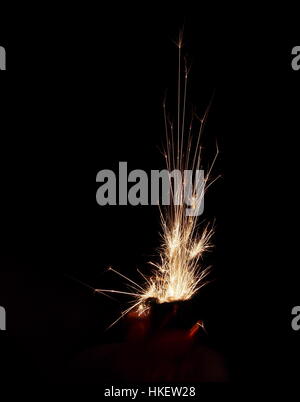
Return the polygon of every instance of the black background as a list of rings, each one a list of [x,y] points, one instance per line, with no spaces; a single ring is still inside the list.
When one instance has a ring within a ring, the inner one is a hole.
[[[159,216],[156,207],[100,207],[94,204],[92,185],[95,173],[102,169],[117,170],[119,161],[128,161],[129,169],[161,169],[164,165],[159,150],[163,137],[162,100],[167,87],[171,115],[175,109],[174,99],[177,69],[177,49],[173,42],[184,22],[185,51],[192,62],[190,100],[202,113],[215,92],[204,139],[209,161],[213,156],[216,139],[222,151],[214,172],[223,176],[210,191],[206,199],[205,218],[216,219],[215,249],[205,262],[214,264],[213,281],[197,299],[199,311],[206,319],[212,342],[226,356],[234,383],[294,380],[300,335],[291,330],[291,308],[299,304],[297,255],[298,219],[297,200],[299,109],[299,73],[291,70],[291,49],[298,44],[291,18],[273,19],[240,12],[238,17],[228,9],[226,14],[206,12],[199,7],[174,8],[118,7],[113,10],[99,10],[96,15],[77,19],[58,13],[54,19],[43,13],[36,20],[5,30],[2,23],[1,44],[7,48],[7,72],[1,72],[1,167],[2,187],[1,226],[3,233],[1,256],[0,305],[6,306],[8,331],[1,335],[6,375],[15,381],[54,381],[56,370],[78,352],[98,343],[115,340],[121,336],[117,327],[109,333],[103,330],[116,318],[127,299],[120,298],[121,305],[94,293],[70,278],[74,277],[94,287],[122,287],[122,283],[104,270],[110,264],[134,279],[138,278],[135,268],[149,269],[147,263],[159,244]]]

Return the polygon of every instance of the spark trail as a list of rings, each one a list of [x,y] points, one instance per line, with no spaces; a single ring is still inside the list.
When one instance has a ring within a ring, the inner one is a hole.
[[[201,145],[201,139],[210,106],[206,110],[202,119],[192,113],[189,123],[187,120],[187,93],[189,74],[190,69],[182,58],[183,39],[181,32],[177,43],[178,51],[177,123],[170,122],[167,113],[166,100],[163,104],[165,131],[165,147],[164,154],[166,167],[169,172],[176,170],[181,172],[181,185],[174,186],[170,177],[170,193],[171,201],[169,206],[159,207],[161,224],[161,244],[158,255],[158,262],[150,262],[153,268],[151,275],[147,277],[139,271],[143,278],[143,285],[138,284],[114,269],[109,269],[129,282],[132,290],[127,292],[122,291],[105,289],[95,289],[97,293],[112,294],[127,294],[133,297],[131,304],[112,325],[131,311],[135,309],[140,315],[146,313],[149,308],[149,300],[154,299],[159,303],[189,300],[206,284],[210,268],[203,265],[203,255],[212,248],[212,237],[214,233],[214,223],[199,224],[199,216],[189,216],[186,212],[187,206],[183,199],[183,190],[185,183],[184,171],[189,170],[196,171],[202,168]],[[204,185],[199,197],[199,184],[195,178],[192,187],[190,204],[195,210],[203,201],[205,192],[219,177],[212,179],[211,174],[219,152],[217,146],[215,156],[204,178]]]

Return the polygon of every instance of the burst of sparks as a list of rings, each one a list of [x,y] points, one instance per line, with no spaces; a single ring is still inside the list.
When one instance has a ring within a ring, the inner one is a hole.
[[[159,252],[159,262],[151,262],[153,269],[151,276],[147,277],[139,271],[144,279],[144,285],[142,286],[112,268],[109,269],[128,281],[132,290],[127,292],[107,289],[95,289],[96,292],[107,294],[116,293],[130,295],[134,298],[131,304],[112,325],[132,310],[136,310],[141,315],[149,309],[148,300],[153,298],[159,303],[188,300],[207,283],[207,277],[211,267],[203,267],[202,257],[212,246],[211,239],[214,233],[214,224],[199,225],[198,216],[187,216],[186,212],[187,206],[183,201],[182,194],[175,193],[174,188],[170,182],[171,198],[171,204],[160,210],[161,226],[161,246]],[[180,188],[184,188],[184,170],[201,170],[201,137],[208,113],[209,106],[201,119],[195,114],[191,116],[190,122],[187,122],[187,93],[189,69],[185,60],[183,64],[182,55],[183,41],[181,32],[177,43],[178,51],[178,83],[177,116],[176,125],[168,119],[165,100],[163,106],[166,138],[164,155],[168,171],[177,170],[181,172],[182,182]],[[204,193],[215,180],[211,179],[211,173],[219,152],[217,147],[216,153],[204,179],[204,187],[200,196],[196,193],[197,183],[193,183],[192,192],[192,197],[189,204],[194,209],[203,201]],[[198,127],[195,134],[194,120],[198,120]],[[174,202],[176,198],[181,202]]]

